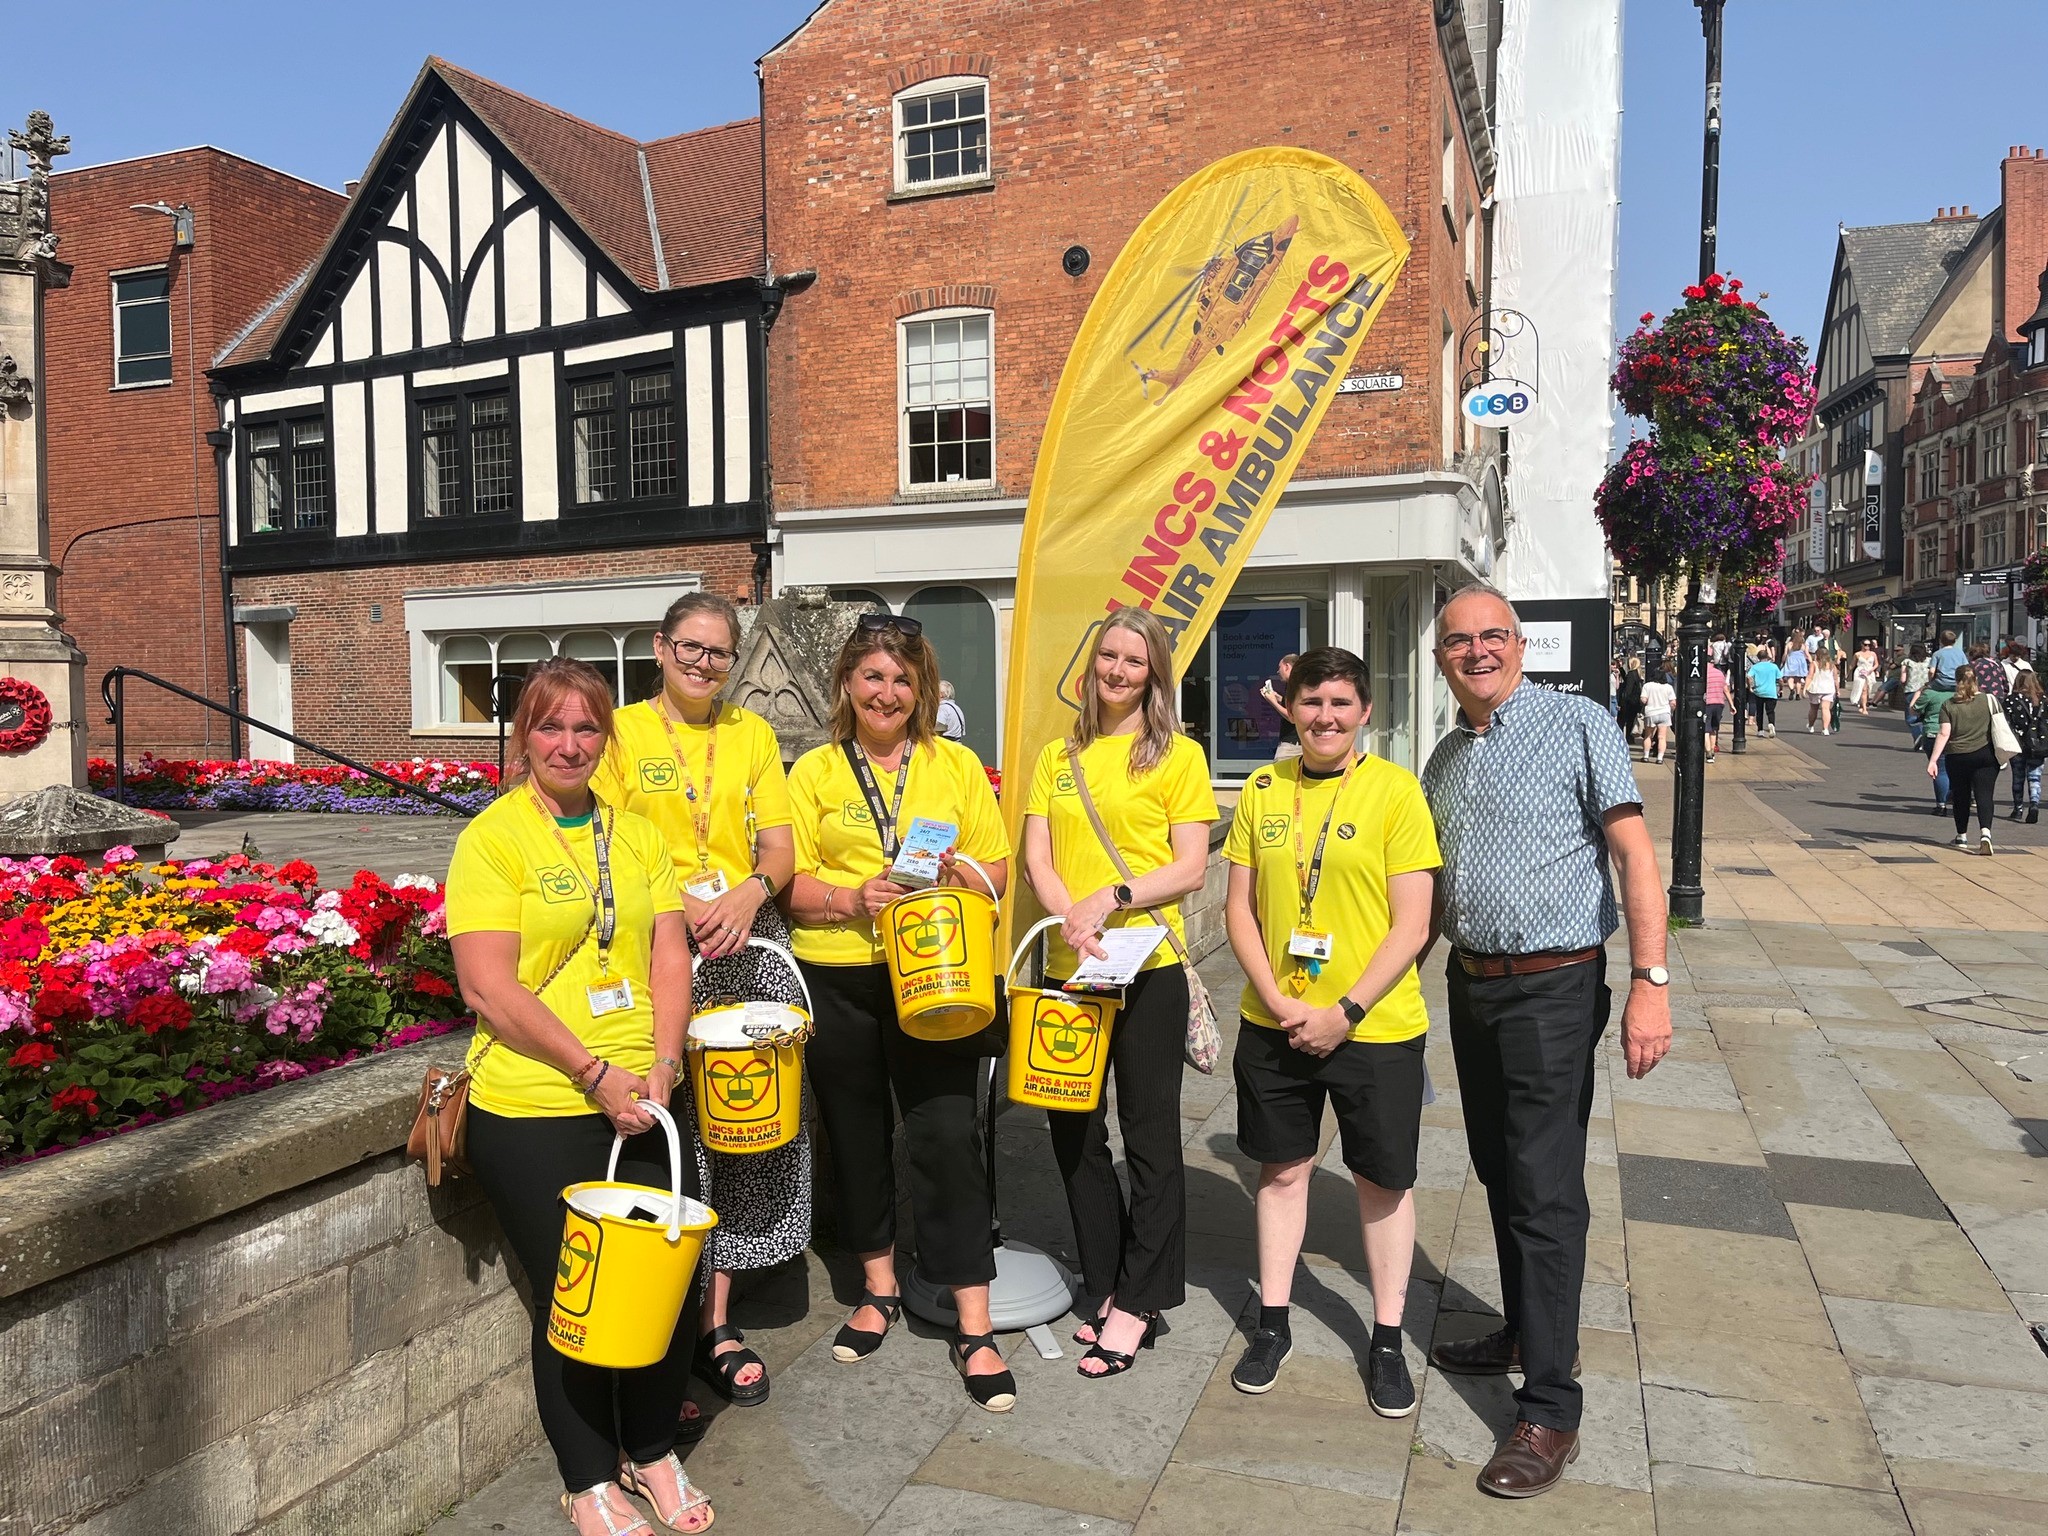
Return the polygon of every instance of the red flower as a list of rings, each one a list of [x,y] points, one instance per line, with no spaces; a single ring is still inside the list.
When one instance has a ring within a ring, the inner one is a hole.
[[[38,919],[23,915],[0,923],[0,958],[22,961],[35,959],[49,942],[48,930]]]
[[[51,875],[36,878],[29,887],[30,894],[35,900],[61,904],[78,899],[82,893],[76,882]]]
[[[278,868],[275,873],[275,878],[281,882],[296,885],[311,885],[318,881],[318,870],[311,864],[302,860],[293,860]]]
[[[1654,312],[1645,312],[1640,318],[1642,324],[1647,325],[1652,324],[1655,320],[1655,316]]]
[[[36,999],[34,1011],[38,1021],[48,1024],[85,1021],[93,1017],[90,1001],[84,993],[64,985],[46,982]]]
[[[191,1006],[183,997],[175,994],[161,994],[142,998],[129,1010],[127,1022],[152,1036],[167,1028],[179,1031],[189,1028],[193,1017]]]
[[[410,984],[412,990],[427,996],[442,997],[451,997],[455,995],[456,988],[445,979],[431,972],[421,970],[412,977]]]
[[[72,855],[62,855],[52,860],[50,866],[51,873],[61,876],[73,876],[87,872],[88,867],[84,861]]]
[[[60,1112],[75,1109],[83,1110],[88,1117],[96,1117],[98,1113],[96,1090],[84,1085],[73,1085],[57,1092],[51,1100],[52,1108]]]
[[[8,1063],[12,1067],[27,1070],[47,1068],[58,1060],[58,1054],[54,1047],[42,1041],[32,1041],[17,1048],[10,1057]]]
[[[1698,300],[1706,297],[1706,288],[1696,285],[1686,287],[1683,291],[1683,297],[1689,300]]]
[[[260,930],[249,928],[236,928],[220,938],[219,947],[252,959],[265,953],[270,937]]]

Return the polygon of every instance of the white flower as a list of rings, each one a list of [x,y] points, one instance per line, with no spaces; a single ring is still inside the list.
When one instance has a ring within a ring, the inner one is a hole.
[[[318,942],[338,947],[346,947],[358,941],[360,937],[358,930],[337,912],[330,910],[317,910],[300,931],[306,936]]]
[[[339,907],[342,899],[340,892],[330,890],[324,892],[317,898],[313,905],[315,912],[331,911]]]
[[[408,873],[403,873],[393,879],[390,883],[393,889],[416,889],[428,892],[432,892],[438,889],[437,882],[430,877]]]

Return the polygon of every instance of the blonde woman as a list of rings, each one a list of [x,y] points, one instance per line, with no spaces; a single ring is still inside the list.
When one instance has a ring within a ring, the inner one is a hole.
[[[1833,649],[1824,642],[1813,655],[1806,690],[1809,713],[1808,732],[1813,733],[1818,725],[1819,734],[1829,734],[1834,711],[1839,695],[1839,676]]]
[[[794,859],[787,787],[776,733],[761,716],[720,700],[741,644],[738,614],[727,598],[695,592],[673,602],[654,641],[663,686],[658,696],[617,710],[610,744],[592,784],[606,801],[646,817],[663,833],[672,854],[697,963],[693,981],[693,1008],[734,997],[802,1005],[802,995],[786,963],[746,943],[751,936],[786,945],[790,936],[773,898],[789,885]],[[806,1115],[794,1140],[774,1151],[737,1154],[711,1152],[697,1138],[696,1161],[706,1199],[721,1216],[705,1251],[710,1278],[695,1371],[737,1407],[759,1404],[770,1394],[765,1364],[728,1317],[734,1271],[768,1269],[803,1252],[811,1236],[811,1150]]]
[[[915,618],[865,613],[840,650],[833,672],[831,740],[800,757],[789,775],[797,869],[789,893],[795,951],[819,1013],[808,1063],[830,1146],[840,1240],[862,1261],[865,1294],[832,1346],[835,1361],[852,1364],[872,1356],[901,1312],[895,1265],[896,1194],[892,1102],[902,1110],[920,1273],[952,1290],[960,1321],[950,1355],[976,1405],[995,1413],[1015,1405],[1016,1382],[995,1346],[988,1297],[995,1270],[987,1176],[975,1120],[979,1060],[971,1046],[916,1038],[902,1030],[875,917],[907,890],[888,879],[900,836],[917,816],[954,825],[958,840],[942,861],[942,883],[980,886],[979,876],[955,863],[954,850],[978,862],[1000,894],[1006,883],[1010,844],[985,770],[971,750],[936,734],[939,660]]]
[[[467,1157],[534,1294],[530,1363],[539,1416],[567,1491],[560,1500],[580,1536],[653,1536],[624,1493],[644,1495],[668,1530],[702,1532],[714,1521],[708,1497],[693,1486],[673,1453],[696,1338],[694,1299],[686,1303],[664,1359],[647,1368],[616,1371],[569,1359],[547,1343],[548,1299],[562,1240],[561,1190],[568,1184],[603,1179],[615,1136],[626,1137],[617,1177],[666,1189],[670,1176],[667,1143],[645,1103],[672,1104],[690,1009],[690,958],[681,897],[668,847],[649,820],[602,801],[589,786],[614,726],[609,686],[588,663],[556,657],[528,674],[510,730],[507,792],[471,822],[457,842],[447,881],[447,922],[461,994],[482,1021],[470,1054]],[[694,1167],[684,1164],[682,1194],[697,1196]]]
[[[1090,678],[1072,737],[1047,743],[1037,759],[1024,814],[1023,859],[1032,888],[1047,912],[1065,919],[1048,955],[1047,972],[1055,980],[1070,977],[1081,955],[1103,955],[1098,939],[1107,928],[1163,921],[1182,934],[1179,900],[1202,887],[1210,825],[1218,815],[1205,755],[1178,727],[1170,642],[1158,618],[1129,606],[1109,616],[1096,640]],[[1185,1201],[1180,1094],[1189,992],[1176,950],[1163,941],[1128,988],[1110,1033],[1109,1052],[1130,1189],[1127,1201],[1109,1150],[1106,1096],[1092,1112],[1048,1112],[1051,1138],[1066,1190],[1086,1296],[1076,1311],[1087,1320],[1076,1338],[1091,1346],[1077,1369],[1095,1379],[1127,1371],[1156,1334],[1161,1314],[1185,1300]],[[1081,793],[1083,782],[1129,879],[1098,834]]]

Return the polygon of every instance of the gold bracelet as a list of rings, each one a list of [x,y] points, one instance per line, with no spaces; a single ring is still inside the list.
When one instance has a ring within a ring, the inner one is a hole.
[[[673,1058],[661,1056],[656,1058],[654,1062],[654,1066],[667,1066],[679,1076],[682,1070],[681,1063]]]

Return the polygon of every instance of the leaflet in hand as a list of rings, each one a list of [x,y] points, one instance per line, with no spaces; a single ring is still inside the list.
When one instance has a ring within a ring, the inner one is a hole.
[[[1084,954],[1076,970],[1064,984],[1067,990],[1122,988],[1132,981],[1167,935],[1167,928],[1160,925],[1132,925],[1107,929],[1096,940],[1107,956],[1101,960]]]
[[[953,824],[915,816],[903,836],[889,875],[891,882],[907,889],[922,889],[938,882],[941,856],[956,846],[959,828]]]

